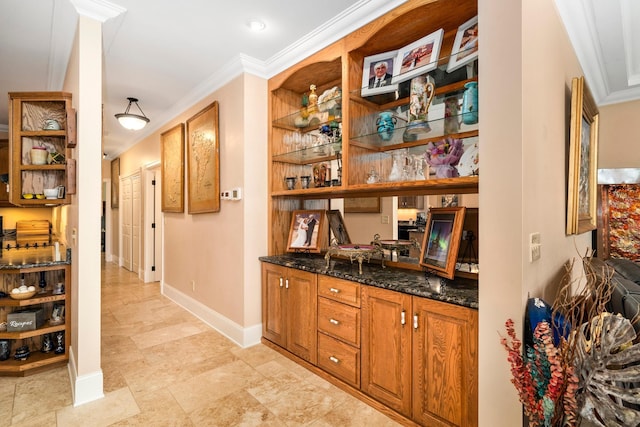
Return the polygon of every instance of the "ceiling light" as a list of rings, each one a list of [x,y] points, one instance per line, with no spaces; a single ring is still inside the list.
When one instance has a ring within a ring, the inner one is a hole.
[[[124,113],[116,114],[115,116],[123,127],[129,130],[139,130],[145,127],[150,120],[146,117],[141,109],[138,104],[138,99],[130,97],[127,97],[129,102],[127,107]],[[130,113],[129,112],[133,103],[137,107],[141,114],[141,115]]]
[[[266,27],[265,23],[261,21],[257,20],[251,20],[248,25],[252,31],[257,32],[264,30]]]

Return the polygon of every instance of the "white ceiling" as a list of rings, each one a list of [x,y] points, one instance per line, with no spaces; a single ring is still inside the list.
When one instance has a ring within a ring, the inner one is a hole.
[[[293,0],[188,0],[184,1],[154,0],[1,0],[0,8],[0,95],[13,91],[61,90],[78,18],[77,8],[85,12],[111,13],[115,16],[103,23],[104,75],[104,151],[113,158],[222,85],[243,70],[268,78],[313,52],[342,37],[356,28],[401,4],[407,0],[324,0],[320,6]],[[640,3],[635,0],[555,0],[598,105],[640,99],[640,26],[633,25],[640,17]],[[151,122],[143,131],[124,131],[113,116],[126,108],[126,97],[136,97]],[[252,33],[246,24],[253,18],[261,19],[268,26],[262,33]],[[7,129],[8,119],[7,102],[0,102],[0,130]]]

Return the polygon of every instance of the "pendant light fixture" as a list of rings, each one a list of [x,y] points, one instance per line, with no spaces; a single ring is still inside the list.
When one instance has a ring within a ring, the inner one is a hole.
[[[115,116],[118,120],[121,125],[126,129],[131,130],[139,130],[145,127],[150,120],[150,119],[146,117],[138,104],[138,98],[128,97],[129,102],[124,113],[116,114]],[[133,103],[137,107],[141,114],[142,115],[134,114],[129,112]]]

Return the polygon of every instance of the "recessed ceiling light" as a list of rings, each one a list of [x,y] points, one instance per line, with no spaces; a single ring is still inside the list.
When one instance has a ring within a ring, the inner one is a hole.
[[[250,20],[248,24],[251,30],[255,32],[259,32],[265,29],[266,27],[265,23],[259,20]]]

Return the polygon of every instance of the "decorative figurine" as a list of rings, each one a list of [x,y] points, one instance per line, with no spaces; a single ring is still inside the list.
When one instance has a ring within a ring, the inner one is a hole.
[[[428,110],[435,93],[435,86],[426,75],[422,75],[416,77],[411,80],[410,100],[408,115],[407,133],[418,133],[429,132],[431,129],[428,122]]]
[[[317,85],[314,84],[310,85],[310,91],[311,91],[308,97],[308,105],[307,110],[309,114],[310,115],[319,111],[318,108],[318,96],[315,91],[316,90],[316,86]]]

